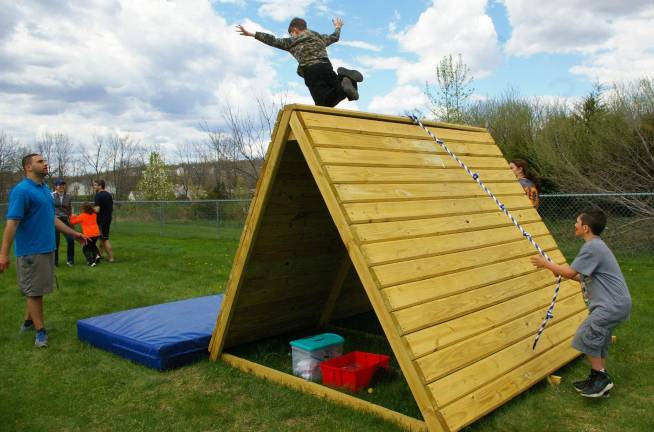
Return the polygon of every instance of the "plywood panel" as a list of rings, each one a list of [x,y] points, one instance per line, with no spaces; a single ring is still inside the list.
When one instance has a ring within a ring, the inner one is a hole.
[[[382,287],[399,284],[435,276],[441,274],[450,273],[468,269],[525,255],[531,255],[535,253],[532,245],[527,240],[487,247],[474,250],[417,259],[395,263],[383,264],[372,268]],[[557,245],[553,238],[548,235],[535,239],[545,251],[553,250]]]
[[[339,184],[334,186],[342,203],[359,202],[405,200],[412,200],[430,198],[447,198],[480,197],[488,196],[486,192],[475,183],[431,183],[409,184]],[[494,183],[487,185],[495,195],[523,195],[524,191],[517,181],[513,183]]]
[[[406,167],[460,168],[459,164],[450,156],[446,154],[433,154],[390,151],[332,148],[318,148],[318,153],[324,164],[331,165],[385,166]],[[470,168],[503,169],[508,169],[508,164],[504,158],[500,157],[460,156],[460,160]]]
[[[520,231],[514,226],[505,227],[425,237],[396,240],[385,242],[378,242],[361,246],[362,250],[366,253],[370,264],[375,265],[390,262],[422,257],[449,253],[516,241],[524,238]],[[545,235],[549,233],[542,221],[524,225],[524,229],[533,236]]]
[[[326,169],[334,184],[343,183],[404,183],[427,182],[472,182],[471,177],[466,172],[459,168],[404,168],[382,167],[336,166],[326,166]],[[481,169],[477,171],[483,182],[515,182],[515,177],[510,170],[498,169]]]
[[[546,307],[551,302],[554,286],[549,286],[527,294],[470,314],[406,335],[405,339],[414,357],[421,357],[450,345],[511,321],[518,317]],[[564,281],[561,286],[560,296],[561,300],[574,295],[579,295],[580,291],[579,285]]]
[[[426,134],[413,138],[406,138],[365,134],[358,131],[350,132],[344,132],[325,130],[315,130],[309,129],[308,132],[316,147],[328,147],[391,150],[415,152],[426,152],[434,154],[447,154],[440,145],[435,142]],[[492,144],[489,140],[482,143],[472,143],[465,137],[452,135],[446,143],[452,152],[461,156],[502,156],[500,149]]]

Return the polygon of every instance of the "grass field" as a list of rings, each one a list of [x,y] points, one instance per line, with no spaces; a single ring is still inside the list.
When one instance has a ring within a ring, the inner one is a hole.
[[[187,226],[170,227],[176,236],[159,237],[158,228],[125,224],[117,227],[112,236],[117,262],[91,269],[83,265],[79,248],[75,268],[62,267],[57,270],[59,288],[45,300],[46,323],[50,338],[50,347],[40,350],[33,347],[33,335],[18,335],[25,302],[17,292],[14,267],[0,277],[0,431],[150,431],[399,431],[397,427],[369,415],[353,411],[242,373],[223,364],[205,361],[164,373],[151,370],[79,342],[76,337],[76,321],[81,318],[142,306],[220,292],[227,277],[237,243],[238,229],[226,226],[217,240],[214,227],[191,229]],[[654,431],[654,349],[654,323],[653,256],[634,256],[620,260],[634,299],[633,318],[617,330],[618,341],[609,357],[609,370],[616,380],[616,388],[608,400],[589,400],[579,397],[570,386],[571,381],[586,375],[588,366],[580,359],[562,369],[563,383],[557,389],[541,383],[465,430],[474,431]],[[373,395],[363,394],[371,400],[417,417],[417,409],[400,374],[393,374],[377,383]],[[291,368],[284,337],[240,349],[240,354],[282,369]],[[380,352],[389,350],[387,344],[378,338],[344,334],[348,340],[347,350],[365,346]]]

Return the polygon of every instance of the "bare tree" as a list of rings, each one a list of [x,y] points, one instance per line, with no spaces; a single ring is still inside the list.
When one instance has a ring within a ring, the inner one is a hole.
[[[106,168],[108,160],[108,146],[105,137],[94,133],[90,145],[82,145],[80,149],[81,158],[95,176],[99,176]]]
[[[468,98],[473,92],[471,85],[474,78],[468,76],[469,72],[467,65],[463,61],[460,53],[455,62],[451,54],[443,57],[437,66],[436,70],[436,74],[439,90],[436,94],[433,93],[428,83],[426,83],[426,94],[432,105],[432,112],[440,119],[447,122],[459,123],[463,123],[465,106]]]
[[[28,153],[27,149],[21,146],[19,142],[6,134],[4,131],[0,131],[0,202],[7,202],[9,189],[18,181],[22,175],[22,168],[20,164],[21,158]]]
[[[56,133],[44,132],[41,136],[37,138],[36,144],[38,151],[48,160],[50,171],[50,175],[54,177],[65,177],[71,175],[72,168],[75,164],[75,154],[73,150],[73,146],[68,135],[61,133]]]
[[[140,177],[140,170],[135,168],[144,166],[145,161],[144,159],[147,152],[145,148],[128,134],[123,135],[111,134],[106,138],[108,147],[107,149],[108,161],[108,176],[114,187],[114,194],[117,199],[121,199],[126,198],[128,193],[135,187]]]

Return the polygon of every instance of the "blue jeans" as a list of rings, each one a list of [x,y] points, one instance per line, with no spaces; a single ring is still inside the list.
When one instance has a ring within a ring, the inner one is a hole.
[[[74,263],[74,250],[75,246],[73,237],[65,235],[63,236],[66,238],[67,246],[67,262]],[[55,266],[58,265],[59,257],[60,235],[62,234],[57,230],[55,230],[56,247],[55,256]],[[71,227],[68,218],[58,218],[68,226]]]

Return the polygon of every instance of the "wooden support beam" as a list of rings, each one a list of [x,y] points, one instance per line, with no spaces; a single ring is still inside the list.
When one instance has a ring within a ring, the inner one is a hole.
[[[337,404],[360,411],[370,413],[404,428],[409,431],[422,432],[428,432],[426,422],[393,411],[384,407],[380,406],[316,383],[311,382],[253,362],[235,356],[224,352],[221,357],[228,364],[243,371],[283,385],[287,387],[327,399]]]
[[[340,265],[335,277],[328,297],[318,324],[319,327],[324,327],[331,319],[334,308],[341,293],[344,282],[352,266],[350,258],[346,250],[345,251]]]

